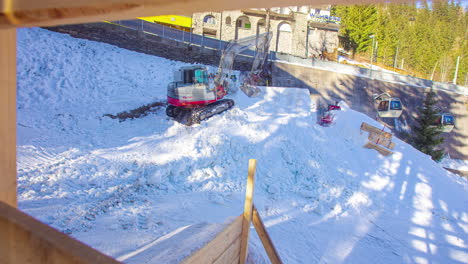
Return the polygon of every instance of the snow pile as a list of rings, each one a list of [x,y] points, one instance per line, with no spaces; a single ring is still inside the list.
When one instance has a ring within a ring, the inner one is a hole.
[[[343,62],[349,64],[359,66],[357,67],[367,68],[384,72],[399,74],[397,72],[391,71],[384,68],[380,67],[376,65],[371,65],[370,63],[364,62],[359,62],[348,57],[343,56],[339,55],[338,58],[338,62],[343,63]]]
[[[468,171],[468,161],[466,160],[461,160],[446,158],[444,158],[441,162],[440,164],[445,168],[449,168],[462,171]]]
[[[165,99],[165,90],[173,70],[185,64],[123,50],[109,45],[77,39],[39,29],[20,29],[18,33],[18,174],[20,208],[41,220],[127,263],[176,263],[207,241],[228,221],[242,212],[248,159],[257,158],[258,165],[254,200],[284,263],[376,263],[392,263],[467,262],[468,240],[467,184],[465,180],[446,171],[428,157],[396,138],[395,155],[384,157],[372,150],[362,148],[366,135],[358,130],[362,121],[378,126],[377,122],[343,104],[335,119],[337,124],[327,128],[317,125],[307,89],[263,88],[260,98],[249,98],[240,93],[230,95],[237,105],[231,110],[193,127],[185,127],[167,118],[163,109],[157,109],[145,117],[121,122],[102,115],[133,109],[151,102]],[[251,240],[251,259],[257,263],[265,263],[267,258],[255,233]]]

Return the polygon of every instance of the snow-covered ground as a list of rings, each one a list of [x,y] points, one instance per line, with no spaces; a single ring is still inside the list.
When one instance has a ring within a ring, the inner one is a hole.
[[[359,62],[347,57],[339,55],[338,58],[338,62],[342,63],[343,62],[361,67],[377,70],[385,72],[398,74],[397,72],[391,71],[378,66],[373,64],[372,66],[370,63],[364,62]]]
[[[229,96],[237,102],[234,108],[199,125],[185,127],[167,118],[163,109],[157,109],[145,117],[121,122],[102,116],[136,108],[165,98],[166,86],[172,76],[172,71],[185,64],[129,51],[105,44],[75,39],[68,36],[34,28],[18,30],[18,167],[19,207],[36,218],[126,263],[177,263],[208,240],[230,220],[242,212],[248,159],[255,158],[258,162],[254,200],[284,263],[468,263],[468,185],[466,180],[448,172],[425,155],[396,138],[395,154],[386,158],[373,150],[361,148],[367,136],[358,130],[362,121],[378,126],[377,122],[343,105],[343,111],[337,113],[335,125],[325,128],[317,125],[307,89],[264,88],[261,97],[249,98],[239,92]],[[267,263],[267,257],[257,236],[252,232],[250,261],[257,263]]]
[[[455,170],[464,171],[468,171],[468,160],[461,160],[446,158],[444,158],[441,162],[440,164],[445,168],[450,168]]]

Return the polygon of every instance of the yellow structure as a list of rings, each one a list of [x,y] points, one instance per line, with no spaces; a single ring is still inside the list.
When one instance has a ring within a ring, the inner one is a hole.
[[[164,15],[160,16],[140,17],[138,19],[154,23],[158,23],[166,25],[169,25],[173,27],[186,30],[190,30],[192,26],[192,18],[190,17],[175,15]]]

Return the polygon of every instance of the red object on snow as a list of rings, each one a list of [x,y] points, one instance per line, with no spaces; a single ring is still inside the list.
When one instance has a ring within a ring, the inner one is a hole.
[[[328,111],[333,110],[341,110],[341,107],[337,105],[328,105]]]
[[[322,117],[320,121],[320,124],[323,125],[329,125],[333,123],[333,115],[329,113],[328,113]]]

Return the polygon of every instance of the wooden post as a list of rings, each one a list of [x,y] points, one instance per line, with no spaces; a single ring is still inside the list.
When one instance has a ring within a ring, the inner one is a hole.
[[[16,29],[5,29],[0,31],[0,200],[14,207],[17,207],[16,180]]]
[[[250,159],[249,162],[248,172],[248,176],[246,190],[246,194],[244,208],[242,229],[241,238],[240,258],[239,261],[240,264],[245,264],[248,252],[248,245],[250,226],[252,218],[253,203],[254,181],[257,161],[254,159]]]
[[[282,264],[282,262],[278,253],[275,248],[271,239],[268,234],[259,214],[254,205],[253,207],[253,224],[255,228],[257,233],[259,236],[272,264]]]

